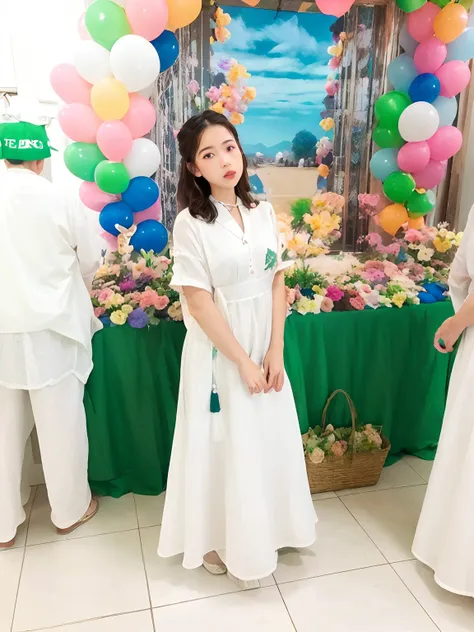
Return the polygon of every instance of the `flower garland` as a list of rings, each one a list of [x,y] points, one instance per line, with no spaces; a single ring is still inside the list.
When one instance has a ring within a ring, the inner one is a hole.
[[[229,39],[231,38],[231,32],[225,27],[229,26],[232,20],[230,14],[224,12],[223,9],[213,2],[210,4],[215,4],[216,9],[212,18],[211,18],[215,25],[212,31],[212,35],[210,37],[210,44],[212,45],[217,42],[223,44]]]
[[[251,76],[247,69],[235,59],[221,59],[218,65],[219,69],[226,74],[226,82],[222,83],[220,87],[214,86],[209,89],[206,93],[211,105],[209,109],[224,115],[228,118],[233,125],[239,125],[245,122],[244,114],[248,109],[248,105],[256,98],[257,94],[256,88],[247,86],[245,80]]]

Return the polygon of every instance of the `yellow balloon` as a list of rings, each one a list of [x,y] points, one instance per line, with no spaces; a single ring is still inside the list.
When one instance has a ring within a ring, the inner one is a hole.
[[[92,87],[91,94],[91,100],[92,106],[96,114],[103,120],[121,120],[127,113],[130,106],[130,98],[127,89],[124,84],[112,77],[107,77]]]
[[[398,231],[408,220],[408,214],[406,208],[401,204],[393,204],[384,208],[378,216],[379,224],[388,234],[395,236]]]
[[[425,222],[424,217],[414,218],[410,218],[409,216],[408,223],[408,229],[420,230],[425,227]]]
[[[460,4],[453,4],[451,3],[439,12],[434,21],[434,32],[437,38],[446,44],[451,43],[460,36],[468,25],[468,14],[465,8]]]
[[[177,29],[187,26],[196,20],[202,9],[202,0],[167,0],[169,14],[167,30],[175,31]]]

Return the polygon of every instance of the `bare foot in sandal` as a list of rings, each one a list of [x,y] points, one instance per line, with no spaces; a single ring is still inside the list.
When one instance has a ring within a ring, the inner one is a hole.
[[[97,513],[99,509],[99,502],[97,498],[93,498],[86,513],[83,518],[68,528],[64,529],[57,528],[57,533],[60,535],[68,535],[92,519]]]
[[[13,538],[11,541],[3,543],[0,542],[0,550],[3,549],[8,549],[14,546],[16,538]]]

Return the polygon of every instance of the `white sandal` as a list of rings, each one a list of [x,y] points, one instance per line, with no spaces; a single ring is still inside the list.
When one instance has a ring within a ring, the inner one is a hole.
[[[255,590],[261,588],[259,580],[241,580],[236,577],[229,572],[231,571],[227,571],[227,576],[242,590]]]
[[[205,558],[203,558],[203,566],[210,574],[218,576],[219,575],[225,575],[227,572],[227,568],[224,562],[219,558],[220,562],[213,563],[207,562]]]

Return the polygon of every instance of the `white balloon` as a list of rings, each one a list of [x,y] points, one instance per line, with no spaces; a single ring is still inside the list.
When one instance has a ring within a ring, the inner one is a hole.
[[[110,54],[110,60],[112,71],[116,79],[120,81],[125,85],[129,92],[138,92],[156,81],[160,71],[160,60],[156,50],[151,43],[141,36],[135,35],[126,35],[118,40],[113,47]]]
[[[128,171],[131,178],[142,176],[151,177],[157,170],[161,161],[160,149],[151,140],[144,138],[134,140],[132,149],[123,162]]]
[[[409,142],[419,142],[428,140],[435,134],[439,127],[440,121],[439,113],[432,104],[425,102],[415,102],[404,110],[401,115],[399,121],[399,131],[403,139]]]
[[[154,83],[149,86],[139,91],[139,94],[147,99],[150,99],[153,95],[155,88],[156,84]]]
[[[79,43],[76,49],[74,57],[74,64],[79,74],[87,81],[93,85],[112,75],[110,63],[110,52],[92,40],[84,40]]]
[[[414,56],[417,46],[418,47],[419,43],[409,34],[407,26],[407,22],[406,20],[400,31],[399,39],[399,43],[401,47],[410,57]]]

